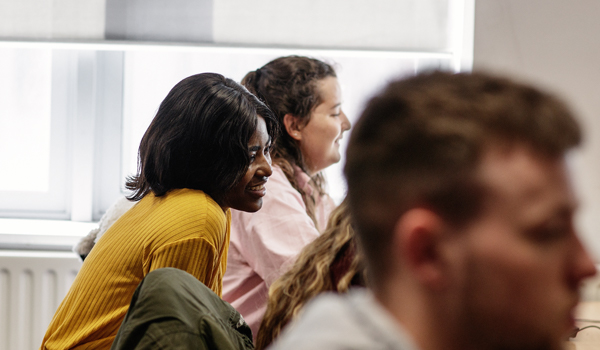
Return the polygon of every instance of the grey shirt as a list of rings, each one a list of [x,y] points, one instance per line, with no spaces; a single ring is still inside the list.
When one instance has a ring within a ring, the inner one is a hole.
[[[371,293],[365,290],[355,290],[345,294],[324,294],[309,303],[298,320],[291,324],[268,350],[332,349],[418,350],[413,341],[398,322],[379,304]]]

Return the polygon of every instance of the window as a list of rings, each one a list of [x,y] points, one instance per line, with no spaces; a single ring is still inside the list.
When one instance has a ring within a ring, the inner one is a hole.
[[[431,68],[453,69],[456,57],[453,53],[425,53],[335,50],[308,50],[146,45],[29,43],[17,44],[4,43],[0,48],[0,72],[4,78],[0,83],[0,91],[4,97],[0,102],[0,163],[3,169],[0,179],[0,217],[68,219],[83,221],[98,220],[108,207],[124,193],[125,178],[136,171],[137,149],[142,136],[161,102],[173,85],[187,76],[202,72],[218,72],[239,82],[248,71],[260,67],[275,57],[293,54],[312,56],[333,64],[336,68],[343,92],[343,108],[351,120],[357,117],[365,100],[389,79]],[[346,193],[340,163],[325,170],[331,193],[339,202]]]
[[[0,92],[0,162],[2,170],[0,174],[0,210],[2,216],[23,217],[34,211],[37,217],[68,218],[67,187],[69,174],[67,172],[68,125],[67,118],[69,106],[68,95],[69,78],[68,67],[72,57],[68,53],[55,51],[44,48],[0,48]]]
[[[460,71],[470,69],[472,53],[473,1],[452,0],[448,8],[448,20],[438,29],[445,32],[449,46],[430,52],[272,48],[253,48],[186,45],[156,45],[122,42],[76,43],[44,42],[0,42],[0,165],[0,218],[59,219],[77,221],[97,221],[114,201],[125,194],[124,184],[126,177],[136,172],[137,150],[141,138],[162,100],[175,83],[192,74],[211,71],[219,73],[238,81],[249,71],[256,69],[276,57],[293,54],[311,56],[327,61],[336,67],[343,94],[343,107],[351,121],[357,118],[366,100],[390,79],[432,68]],[[341,175],[342,161],[326,170],[330,192],[338,203],[345,194],[345,183]],[[344,137],[342,150],[348,138]]]

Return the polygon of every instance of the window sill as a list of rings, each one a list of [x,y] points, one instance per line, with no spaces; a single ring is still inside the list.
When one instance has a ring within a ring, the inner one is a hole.
[[[99,225],[94,222],[79,222],[59,220],[39,220],[17,219],[10,219],[0,218],[0,249],[7,250],[40,250],[63,251],[72,251],[72,247],[91,230]]]

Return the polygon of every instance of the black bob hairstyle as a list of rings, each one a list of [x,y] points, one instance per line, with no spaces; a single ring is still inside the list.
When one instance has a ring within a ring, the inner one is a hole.
[[[241,180],[248,168],[250,161],[248,142],[256,130],[259,115],[264,120],[272,143],[279,130],[275,117],[268,107],[245,88],[231,79],[215,73],[202,73],[185,78],[173,87],[161,104],[156,115],[141,140],[138,155],[138,174],[129,178],[125,187],[135,192],[127,198],[131,200],[140,200],[151,191],[157,196],[163,196],[170,190],[182,188],[201,190],[220,203],[223,196]]]

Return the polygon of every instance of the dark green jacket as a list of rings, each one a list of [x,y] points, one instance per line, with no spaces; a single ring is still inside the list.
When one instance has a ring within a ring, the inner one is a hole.
[[[161,268],[150,273],[145,277],[135,291],[128,311],[110,350],[127,349],[192,349],[243,350],[254,349],[251,330],[236,310],[193,276],[184,271],[172,268]]]

